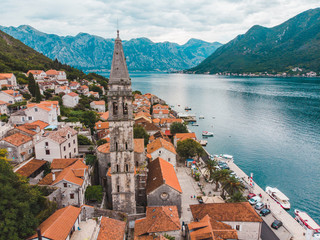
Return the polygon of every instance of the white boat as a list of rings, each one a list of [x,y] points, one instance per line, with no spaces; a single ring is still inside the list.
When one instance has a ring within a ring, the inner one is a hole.
[[[205,116],[201,115],[200,114],[199,119],[204,119],[204,117]]]
[[[195,123],[190,124],[193,126],[199,126],[199,124]]]
[[[207,137],[215,135],[211,132],[205,131],[203,131],[202,134],[202,136],[207,136]]]
[[[226,154],[222,154],[221,157],[226,159],[231,160],[233,159],[233,156],[231,155]]]
[[[186,106],[185,109],[186,111],[191,110],[191,107]]]
[[[285,195],[278,189],[267,186],[266,189],[266,193],[272,198],[279,204],[281,205],[281,207],[287,210],[289,210],[291,206],[290,205],[289,198]]]
[[[307,229],[310,229],[317,233],[320,233],[320,226],[305,212],[301,211],[295,208],[294,213],[296,217],[294,218],[303,226]]]

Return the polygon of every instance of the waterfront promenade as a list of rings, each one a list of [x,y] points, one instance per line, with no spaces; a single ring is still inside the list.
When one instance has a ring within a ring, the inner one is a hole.
[[[292,236],[291,240],[304,240],[306,239],[304,235],[305,233],[305,229],[287,212],[277,203],[261,188],[254,182],[254,187],[250,190],[257,195],[260,194],[262,195],[262,201],[269,204],[272,215],[277,219],[283,222],[283,227],[285,227]],[[249,186],[248,176],[231,160],[224,160],[224,161],[228,163],[230,170],[234,171],[239,178],[243,179]],[[224,159],[220,159],[219,157],[219,161]],[[277,231],[274,232],[277,234]]]

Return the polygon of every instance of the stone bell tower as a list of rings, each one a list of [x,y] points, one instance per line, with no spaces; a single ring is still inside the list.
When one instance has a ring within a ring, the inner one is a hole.
[[[121,41],[118,29],[115,41],[113,57],[109,81],[109,90],[107,95],[108,101],[109,118],[108,118],[110,133],[110,142],[111,182],[111,191],[113,209],[131,214],[136,212],[134,164],[134,160],[133,121],[132,95],[131,82],[128,71]]]

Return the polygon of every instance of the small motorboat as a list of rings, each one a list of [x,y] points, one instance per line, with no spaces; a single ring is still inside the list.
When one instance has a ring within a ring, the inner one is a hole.
[[[200,114],[199,119],[204,119],[204,117],[205,116],[201,115]]]
[[[196,123],[192,123],[191,126],[198,126],[200,125]]]
[[[185,109],[186,111],[191,110],[191,107],[186,106]]]
[[[213,132],[203,131],[202,133],[202,137],[203,136],[209,137],[214,135]]]

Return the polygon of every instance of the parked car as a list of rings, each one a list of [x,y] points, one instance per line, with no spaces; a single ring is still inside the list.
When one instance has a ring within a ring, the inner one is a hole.
[[[254,205],[259,202],[261,202],[261,198],[259,196],[255,196],[249,199],[249,203],[252,205]]]
[[[201,204],[203,204],[204,203],[202,198],[198,198],[198,202]]]
[[[277,229],[281,227],[283,225],[281,221],[279,220],[275,220],[271,225],[272,228]]]
[[[264,216],[265,216],[271,213],[271,210],[266,208],[263,208],[260,212],[261,215]]]
[[[260,202],[257,202],[255,206],[255,209],[259,210],[263,208],[264,207],[264,203]]]
[[[257,195],[253,193],[249,193],[247,197],[248,200],[251,199],[251,198],[256,196]]]

